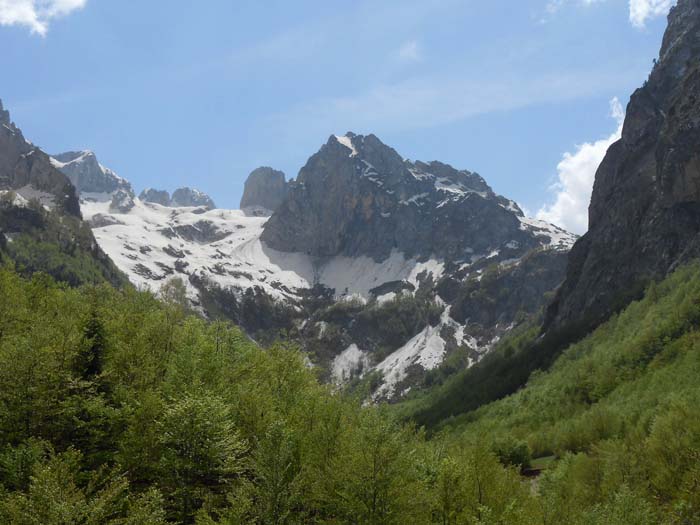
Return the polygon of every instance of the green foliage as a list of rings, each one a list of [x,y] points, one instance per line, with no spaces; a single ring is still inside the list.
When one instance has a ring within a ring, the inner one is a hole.
[[[88,283],[97,284],[106,282],[120,286],[128,284],[126,278],[98,247],[89,225],[77,217],[64,214],[59,210],[47,211],[37,202],[30,202],[29,207],[17,207],[12,205],[9,199],[0,200],[0,231],[16,232],[8,242],[3,235],[0,241],[0,260],[8,258],[17,272],[28,277],[36,272],[45,272],[57,280],[76,286]]]
[[[0,523],[217,524],[556,524],[682,524],[699,522],[700,508],[700,392],[696,384],[700,371],[700,266],[691,266],[676,273],[589,337],[570,347],[548,371],[533,374],[524,390],[443,423],[444,431],[427,439],[424,432],[397,419],[394,407],[367,407],[318,383],[299,350],[285,343],[261,350],[230,324],[190,316],[181,302],[181,289],[176,283],[162,301],[132,289],[116,290],[108,286],[69,288],[40,273],[28,280],[7,269],[0,269],[0,458]],[[525,355],[535,331],[526,329],[500,347],[501,360]],[[532,458],[554,453],[556,458],[535,482],[523,477]]]
[[[697,380],[700,371],[700,263],[679,270],[664,281],[650,286],[643,300],[634,303],[586,338],[568,348],[549,370],[532,374],[525,388],[510,396],[443,423],[450,435],[449,441],[460,442],[477,436],[492,443],[492,448],[504,464],[519,464],[518,453],[530,449],[535,457],[556,454],[560,459],[539,479],[539,493],[546,523],[640,523],[696,523],[700,517],[700,393]]]

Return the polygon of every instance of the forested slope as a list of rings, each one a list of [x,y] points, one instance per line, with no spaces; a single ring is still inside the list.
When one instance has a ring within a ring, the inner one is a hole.
[[[181,304],[183,290],[168,288],[161,299],[129,289],[118,291],[108,286],[69,288],[40,273],[27,280],[8,270],[0,271],[0,424],[0,522],[9,524],[118,523],[375,523],[510,523],[693,523],[697,516],[700,473],[697,454],[700,431],[695,383],[700,362],[695,326],[700,318],[700,267],[690,266],[651,290],[647,297],[561,357],[550,373],[536,375],[525,390],[453,424],[450,431],[427,440],[422,432],[397,422],[385,407],[365,407],[320,385],[298,351],[282,345],[263,350],[250,343],[237,328],[188,316]],[[560,456],[557,467],[534,484],[519,474],[530,453]]]

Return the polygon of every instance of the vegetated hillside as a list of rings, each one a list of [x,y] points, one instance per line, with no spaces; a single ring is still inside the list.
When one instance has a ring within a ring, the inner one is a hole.
[[[551,523],[587,523],[580,518],[593,506],[607,501],[611,490],[621,490],[640,507],[631,517],[654,511],[659,522],[696,523],[700,517],[700,387],[700,263],[696,262],[678,270],[661,283],[652,283],[641,301],[633,303],[586,338],[567,349],[548,371],[533,374],[525,387],[514,395],[441,423],[455,442],[477,439],[500,444],[503,450],[509,451],[514,461],[528,466],[530,458],[553,456],[559,459],[555,467],[540,480],[540,487],[554,500],[567,504],[551,514]],[[628,518],[610,523],[645,523]]]
[[[22,201],[12,191],[0,196],[0,260],[12,265],[16,270],[24,275],[29,275],[39,271],[47,273],[56,279],[74,286],[89,283],[95,284],[105,282],[118,286],[128,285],[127,279],[97,245],[89,225],[77,217],[65,214],[58,210],[46,209],[37,201]]]
[[[585,456],[562,461],[557,475],[547,476],[535,491],[509,463],[521,463],[522,446],[488,438],[427,441],[422,433],[396,422],[384,408],[365,407],[320,385],[298,351],[281,345],[264,351],[251,344],[236,327],[185,315],[183,288],[166,287],[162,302],[149,294],[128,289],[120,292],[108,286],[68,288],[39,273],[27,281],[9,270],[0,270],[0,413],[0,522],[10,524],[42,523],[147,524],[182,523],[214,524],[331,523],[395,524],[464,523],[494,524],[571,523],[678,523],[696,508],[695,493],[683,491],[698,479],[687,448],[696,437],[697,409],[681,404],[655,419],[643,441],[647,455],[628,470],[623,443],[604,449],[618,452],[619,465],[601,485]],[[680,344],[682,337],[656,354],[656,360],[674,362],[695,355]],[[645,488],[632,481],[651,468],[654,482]],[[657,288],[663,307],[674,282]],[[694,269],[692,289],[700,289],[700,270]],[[663,320],[678,318],[672,310]]]

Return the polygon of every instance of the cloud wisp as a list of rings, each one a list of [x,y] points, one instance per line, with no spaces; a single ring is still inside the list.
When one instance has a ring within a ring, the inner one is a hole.
[[[676,4],[676,0],[629,0],[629,21],[636,28],[643,29],[648,21],[655,18],[667,15],[672,6]],[[588,7],[605,2],[606,0],[549,0],[545,7],[545,12],[550,16],[555,14],[567,4],[577,4]]]
[[[676,2],[675,0],[630,0],[629,5],[629,15],[630,21],[635,27],[644,28],[648,20],[658,17],[667,15],[671,8]]]
[[[558,180],[550,189],[555,193],[554,201],[550,204],[544,206],[537,212],[537,218],[548,221],[575,233],[584,234],[588,227],[588,208],[596,172],[609,147],[620,138],[624,119],[624,110],[618,99],[614,98],[610,101],[611,111],[611,117],[617,121],[617,129],[609,136],[594,142],[590,142],[579,145],[573,153],[567,151],[557,166]]]
[[[398,52],[399,59],[405,62],[417,62],[421,61],[423,57],[421,48],[419,44],[416,40],[411,40],[402,44]]]
[[[88,0],[0,0],[0,25],[7,26],[17,25],[29,28],[31,32],[43,36],[47,34],[50,21],[56,18],[67,15],[76,10],[83,8]]]

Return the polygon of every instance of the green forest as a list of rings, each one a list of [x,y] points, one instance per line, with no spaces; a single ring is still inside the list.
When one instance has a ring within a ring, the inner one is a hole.
[[[649,287],[644,298],[565,351],[548,370],[535,370],[525,387],[508,397],[422,429],[411,416],[441,390],[403,406],[363,406],[362,400],[322,384],[299,350],[284,342],[261,349],[232,324],[205,321],[187,308],[182,288],[174,281],[159,297],[127,287],[119,290],[107,284],[69,287],[40,272],[26,277],[7,267],[0,271],[0,523],[7,524],[355,524],[700,524],[700,335],[700,265],[694,264]],[[532,329],[519,335],[520,339],[537,337]]]

